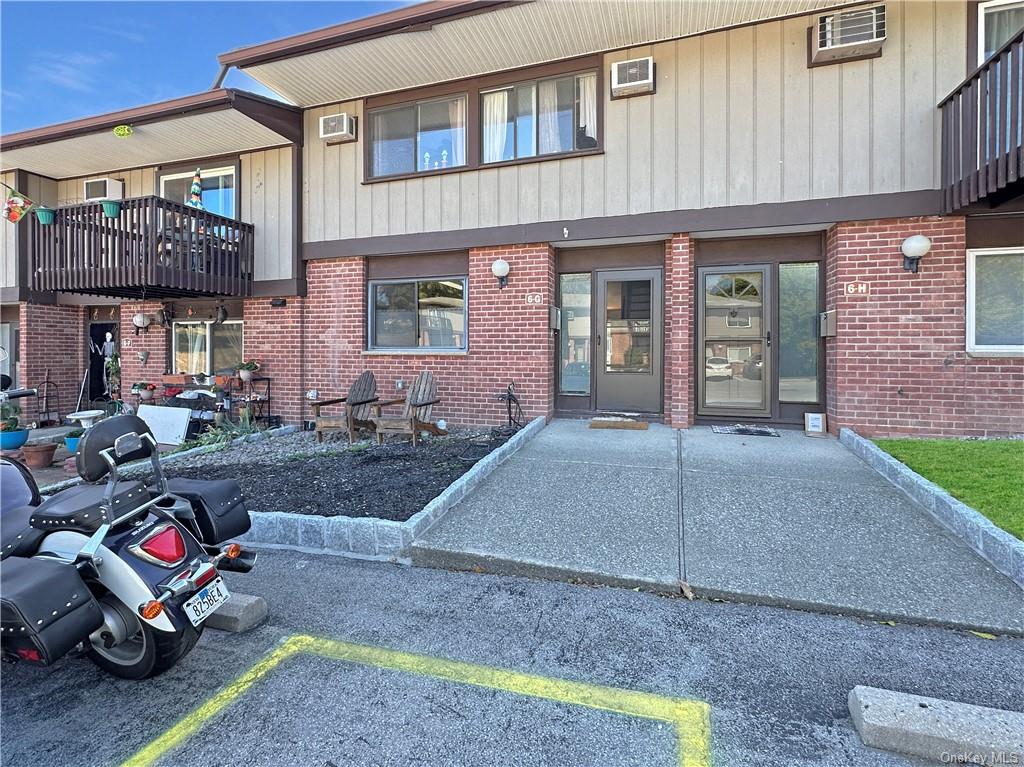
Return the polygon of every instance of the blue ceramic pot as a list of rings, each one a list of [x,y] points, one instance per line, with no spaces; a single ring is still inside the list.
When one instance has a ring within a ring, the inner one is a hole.
[[[64,441],[66,449],[73,455],[76,454],[81,437],[65,437]]]
[[[22,447],[27,441],[29,434],[29,430],[25,429],[10,431],[4,431],[0,432],[0,449],[5,450],[16,450]]]

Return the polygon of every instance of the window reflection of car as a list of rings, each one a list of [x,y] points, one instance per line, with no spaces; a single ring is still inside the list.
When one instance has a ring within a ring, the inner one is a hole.
[[[705,375],[706,379],[717,378],[731,378],[733,374],[732,366],[726,357],[710,357],[706,359],[705,370]]]
[[[743,377],[749,380],[761,380],[762,376],[762,370],[763,362],[761,354],[751,355],[745,362],[743,369]]]
[[[582,361],[568,363],[562,371],[562,391],[589,391],[589,387],[591,367],[589,362]]]

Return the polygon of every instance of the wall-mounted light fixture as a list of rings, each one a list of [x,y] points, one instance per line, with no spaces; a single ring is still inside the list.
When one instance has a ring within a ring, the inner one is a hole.
[[[148,329],[151,322],[149,316],[141,312],[139,312],[134,315],[132,320],[135,330],[135,335],[139,335],[140,330],[143,330],[148,333]]]
[[[145,366],[147,363],[150,356],[150,352],[145,350],[137,352],[138,359],[141,365]]]
[[[508,262],[500,258],[493,261],[491,269],[493,274],[498,280],[499,289],[504,289],[508,283],[508,276],[510,269]]]
[[[216,309],[213,324],[223,324],[228,318],[228,313],[226,308],[223,304],[219,304]]]
[[[905,239],[901,245],[901,249],[903,256],[903,266],[904,270],[914,273],[918,272],[920,260],[930,251],[931,243],[930,239],[923,235],[914,235]]]

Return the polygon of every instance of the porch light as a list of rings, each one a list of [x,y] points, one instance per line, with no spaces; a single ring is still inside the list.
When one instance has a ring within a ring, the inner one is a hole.
[[[140,330],[145,330],[148,334],[148,328],[150,324],[150,319],[146,314],[139,312],[134,315],[132,321],[135,328],[135,335],[139,335]]]
[[[498,280],[499,289],[504,289],[508,283],[508,276],[510,269],[508,262],[500,258],[493,261],[491,269],[493,274]]]
[[[903,255],[903,266],[904,270],[914,273],[918,272],[919,264],[920,260],[930,251],[931,243],[930,239],[923,235],[914,235],[905,239],[902,244],[901,248]]]

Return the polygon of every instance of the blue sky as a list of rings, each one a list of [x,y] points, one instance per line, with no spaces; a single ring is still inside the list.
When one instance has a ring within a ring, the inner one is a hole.
[[[217,54],[236,48],[322,27],[392,9],[406,2],[267,2],[36,2],[1,0],[0,15],[0,133],[7,133],[208,90],[218,72]],[[267,92],[247,76],[232,69],[225,85],[248,90]]]

